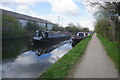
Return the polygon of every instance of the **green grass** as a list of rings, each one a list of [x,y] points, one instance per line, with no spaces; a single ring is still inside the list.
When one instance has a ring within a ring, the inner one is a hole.
[[[43,72],[43,74],[39,77],[42,78],[65,78],[71,71],[73,67],[77,62],[78,60],[79,62],[80,58],[84,52],[91,38],[91,36],[88,37],[84,39],[71,50],[65,55],[55,63],[46,70],[48,71]]]
[[[118,65],[118,43],[116,42],[112,42],[98,34],[97,35],[98,37],[101,41],[104,47],[107,52],[107,53],[113,61],[115,63],[116,67],[116,68],[120,69],[120,67]]]

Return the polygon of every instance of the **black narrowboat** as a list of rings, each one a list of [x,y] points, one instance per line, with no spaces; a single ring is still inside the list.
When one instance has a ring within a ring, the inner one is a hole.
[[[79,43],[80,41],[86,37],[85,33],[83,32],[78,32],[76,37],[72,37],[73,42]]]
[[[34,44],[39,44],[37,43],[42,44],[53,44],[57,43],[61,41],[67,40],[71,38],[71,33],[67,32],[61,32],[47,31],[41,31],[37,30],[33,38],[32,39],[32,40]]]
[[[78,31],[77,36],[73,37],[72,38],[73,43],[72,44],[73,47],[77,44],[83,39],[88,36],[85,35],[85,32],[79,32]]]

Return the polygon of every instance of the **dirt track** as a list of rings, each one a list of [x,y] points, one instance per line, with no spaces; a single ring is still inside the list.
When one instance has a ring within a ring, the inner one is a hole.
[[[89,43],[84,55],[82,57],[73,70],[73,72],[67,77],[72,78],[118,78],[118,74],[117,69],[116,69],[114,64],[111,59],[107,56],[106,52],[103,47],[100,41],[97,37],[96,34],[94,34],[90,42]]]

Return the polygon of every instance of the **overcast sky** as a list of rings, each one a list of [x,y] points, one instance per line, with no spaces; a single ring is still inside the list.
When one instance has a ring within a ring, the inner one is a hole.
[[[58,17],[60,20],[60,25],[67,26],[68,23],[74,23],[74,24],[78,23],[82,26],[84,27],[88,27],[91,30],[95,29],[94,28],[94,22],[95,20],[93,15],[94,11],[98,8],[93,7],[95,8],[90,8],[90,7],[86,5],[85,0],[84,1],[80,0],[73,0],[75,1],[71,0],[43,0],[45,1],[37,0],[12,0],[14,1],[9,2],[11,1],[2,1],[0,4],[0,8],[5,9],[7,10],[16,12],[28,15],[35,17],[42,18],[42,19],[46,19],[54,23],[59,23]]]

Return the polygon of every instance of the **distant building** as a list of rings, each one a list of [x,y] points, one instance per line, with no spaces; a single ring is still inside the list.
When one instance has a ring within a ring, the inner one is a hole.
[[[52,27],[56,24],[54,24],[49,21],[42,19],[34,17],[33,17],[26,15],[14,12],[5,10],[2,9],[2,14],[5,14],[3,13],[8,14],[14,16],[18,19],[20,24],[22,27],[23,29],[27,24],[27,22],[31,21],[29,22],[34,22],[38,23],[39,26],[43,27],[47,27],[49,31],[50,29],[51,31]]]

